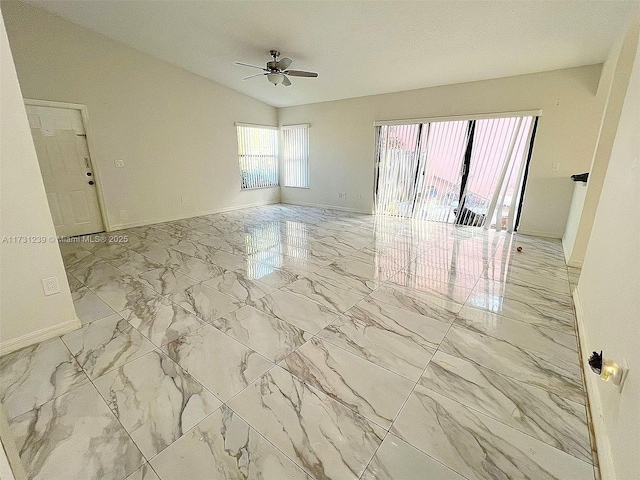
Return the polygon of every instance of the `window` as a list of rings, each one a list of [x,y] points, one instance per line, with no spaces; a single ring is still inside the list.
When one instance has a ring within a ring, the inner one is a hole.
[[[278,186],[278,132],[276,127],[258,126],[243,124],[236,124],[237,129],[239,164],[241,180],[241,189],[249,189],[273,187]]]
[[[308,161],[309,159],[309,125],[282,126],[283,150],[284,184],[287,187],[292,187],[309,188],[309,183]]]

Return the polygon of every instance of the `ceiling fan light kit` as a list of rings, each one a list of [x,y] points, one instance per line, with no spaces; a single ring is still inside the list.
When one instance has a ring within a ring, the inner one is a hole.
[[[293,61],[287,57],[278,58],[281,54],[276,50],[270,50],[270,55],[272,56],[272,60],[266,63],[266,68],[241,62],[235,62],[235,65],[246,66],[263,70],[263,73],[260,73],[243,78],[242,80],[246,80],[258,76],[266,76],[267,80],[275,86],[279,85],[290,86],[291,82],[287,76],[293,76],[311,78],[319,77],[317,73],[313,72],[297,70],[287,70]]]
[[[268,81],[272,83],[277,86],[277,85],[282,83],[285,77],[281,74],[275,73],[268,73],[267,76]]]

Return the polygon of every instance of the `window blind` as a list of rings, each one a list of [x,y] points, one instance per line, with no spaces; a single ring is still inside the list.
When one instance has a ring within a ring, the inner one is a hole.
[[[282,126],[282,133],[284,181],[284,186],[289,187],[309,188],[309,125]]]
[[[278,186],[278,132],[276,128],[250,125],[236,124],[237,131],[239,164],[241,181],[241,189],[249,189],[273,187]]]
[[[536,116],[515,115],[511,117],[496,116],[483,119],[436,121],[428,123],[414,123],[385,124],[377,127],[377,135],[375,191],[376,213],[411,218],[416,218],[468,226],[513,230],[517,224],[518,206],[523,194],[527,164],[526,158],[533,141]]]

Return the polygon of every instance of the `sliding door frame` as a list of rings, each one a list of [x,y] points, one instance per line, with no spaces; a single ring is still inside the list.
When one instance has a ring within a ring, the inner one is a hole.
[[[380,146],[381,127],[394,125],[420,125],[414,153],[416,157],[416,171],[412,187],[413,193],[413,199],[409,218],[413,218],[417,202],[417,193],[419,179],[425,175],[427,162],[420,159],[423,139],[428,139],[431,123],[438,122],[468,121],[468,136],[460,178],[460,189],[457,212],[453,224],[460,224],[465,204],[465,192],[470,173],[472,152],[477,120],[519,117],[534,117],[534,122],[528,148],[528,152],[522,182],[514,226],[514,233],[519,226],[533,148],[539,120],[542,114],[542,110],[532,110],[528,111],[504,112],[421,118],[374,121],[375,132],[374,193],[374,202],[372,210],[375,215],[380,184],[380,165],[382,152]]]
[[[458,121],[481,120],[485,119],[500,118],[523,117],[529,116],[538,117],[542,116],[542,110],[537,110],[522,111],[508,112],[500,112],[473,114],[446,116],[425,117],[421,118],[403,119],[381,120],[372,122],[374,126],[401,125],[439,122]]]
[[[425,141],[428,141],[429,124],[422,123],[420,126],[417,138],[414,154],[416,157],[416,171],[413,184],[413,198],[411,210],[411,217],[414,214],[418,196],[418,182],[420,178],[424,176],[426,165],[426,163],[421,161],[421,153],[423,134],[424,130],[426,129]]]
[[[530,140],[528,148],[528,152],[526,160],[525,169],[523,176],[522,184],[521,189],[514,225],[513,231],[518,232],[521,217],[521,213],[525,194],[528,177],[529,169],[533,151],[535,138],[536,136],[538,124],[540,117],[535,117]]]
[[[475,135],[476,120],[470,120],[468,126],[468,139],[462,166],[460,190],[458,203],[458,207],[454,224],[461,224],[462,214],[464,208],[466,197],[465,193],[471,165],[471,159],[473,148],[474,135]]]

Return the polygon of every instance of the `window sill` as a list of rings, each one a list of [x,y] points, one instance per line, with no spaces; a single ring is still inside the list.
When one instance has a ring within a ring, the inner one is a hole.
[[[241,188],[240,192],[244,191],[257,190],[261,189],[278,188],[281,186],[277,185],[272,185],[270,186],[255,187],[247,188]]]
[[[284,186],[284,188],[288,188],[301,189],[310,189],[310,187],[304,187],[288,186]]]

